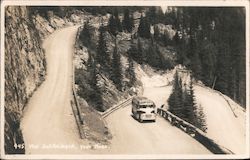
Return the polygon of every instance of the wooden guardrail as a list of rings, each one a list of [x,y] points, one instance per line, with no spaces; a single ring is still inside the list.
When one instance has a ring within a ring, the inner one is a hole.
[[[213,140],[208,137],[205,133],[196,127],[191,124],[180,118],[168,111],[164,110],[160,108],[157,108],[157,113],[172,124],[173,125],[179,128],[183,131],[188,134],[199,142],[203,145],[214,154],[233,154],[233,152],[226,148],[218,144]]]
[[[230,108],[233,114],[236,118],[238,117],[235,112],[231,104],[227,98],[224,97],[227,95],[225,95],[219,91],[217,90],[215,90],[211,88],[204,85],[202,85],[198,83],[194,84],[196,85],[209,90],[218,94],[220,95],[218,96],[221,96],[226,102]],[[244,111],[245,112],[244,108],[240,108]]]
[[[133,97],[131,97],[127,99],[119,104],[112,107],[106,110],[105,112],[101,113],[102,118],[105,118],[106,117],[115,111],[130,104],[132,100]]]
[[[79,107],[79,103],[77,99],[77,96],[75,88],[75,71],[74,62],[72,65],[72,95],[71,104],[72,108],[76,121],[79,131],[80,137],[81,138],[83,139],[86,138],[85,132],[84,129],[84,113],[82,111],[80,105]],[[82,27],[79,27],[77,31],[77,32],[75,40],[74,49],[75,53],[74,54],[76,53],[77,46],[77,42],[79,38],[80,30],[81,32]],[[73,55],[72,55],[73,57],[75,56]]]

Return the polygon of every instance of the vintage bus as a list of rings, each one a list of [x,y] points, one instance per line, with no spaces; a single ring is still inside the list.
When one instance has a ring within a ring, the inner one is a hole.
[[[153,101],[148,99],[149,98],[143,97],[134,97],[132,100],[132,113],[133,115],[138,121],[143,122],[145,120],[150,120],[155,122],[156,120],[156,107]]]

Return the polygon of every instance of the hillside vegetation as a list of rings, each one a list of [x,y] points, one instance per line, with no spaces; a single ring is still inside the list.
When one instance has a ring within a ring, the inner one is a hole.
[[[120,91],[125,88],[133,86],[134,76],[132,63],[137,63],[143,65],[149,65],[158,70],[166,70],[171,69],[177,64],[181,64],[191,70],[196,81],[200,81],[205,85],[220,91],[230,97],[243,106],[245,106],[245,47],[244,8],[204,8],[180,7],[169,7],[165,15],[159,7],[123,8],[111,7],[108,12],[105,7],[100,11],[93,7],[91,9],[82,7],[82,10],[88,11],[94,15],[102,14],[105,18],[99,20],[98,26],[92,21],[86,21],[79,38],[82,46],[87,47],[88,53],[91,58],[88,62],[93,61],[100,69],[100,73],[104,75],[113,82],[116,89]],[[120,60],[123,56],[128,61],[126,65]],[[230,17],[225,19],[226,15],[232,15],[233,21]],[[123,81],[128,81],[128,84],[124,84]],[[125,71],[130,71],[126,75]]]
[[[147,16],[138,12],[133,12],[133,9],[127,8],[120,13],[115,6],[110,13],[109,11],[102,19],[97,22],[90,19],[84,23],[83,27],[80,32],[78,45],[80,50],[77,56],[78,66],[76,72],[76,83],[78,86],[78,94],[99,111],[103,111],[110,107],[122,98],[127,95],[133,87],[142,88],[140,79],[136,78],[135,70],[134,68],[135,64],[145,65],[149,65],[157,70],[161,70],[172,69],[175,64],[175,52],[173,48],[167,44],[155,40],[153,33],[151,30],[152,26],[149,22]],[[168,32],[175,32],[172,28],[168,30],[162,27],[164,31],[163,33],[166,37]],[[133,17],[139,17],[140,21],[137,20]],[[169,35],[169,41],[172,41],[171,37]],[[143,12],[148,12],[147,10],[143,10]],[[95,25],[99,23],[99,26]]]

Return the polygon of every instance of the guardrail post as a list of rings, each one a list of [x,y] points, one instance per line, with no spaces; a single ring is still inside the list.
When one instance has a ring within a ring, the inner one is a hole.
[[[176,122],[174,121],[176,120],[175,117],[171,117],[171,124],[174,125],[175,125]]]

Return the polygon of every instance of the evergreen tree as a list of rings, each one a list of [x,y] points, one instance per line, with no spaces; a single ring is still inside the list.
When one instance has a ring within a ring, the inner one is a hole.
[[[120,57],[120,53],[118,53],[117,47],[117,43],[115,43],[114,52],[113,51],[112,67],[112,74],[111,78],[113,82],[116,86],[118,90],[122,91],[122,67]]]
[[[161,34],[160,36],[160,34],[159,27],[155,25],[154,28],[154,39],[157,41],[161,40],[160,39]]]
[[[158,18],[157,15],[156,7],[154,6],[150,7],[149,6],[149,10],[146,12],[146,16],[148,19],[149,23],[154,25],[155,23],[156,25],[157,19]]]
[[[184,86],[185,86],[183,90],[182,87],[182,82],[180,78],[178,77],[178,73],[176,72],[175,74],[173,87],[172,92],[168,100],[169,107],[168,110],[172,113],[197,127],[204,131],[206,131],[206,126],[205,117],[203,112],[201,108],[198,111],[197,109],[197,105],[195,102],[195,98],[192,80],[192,78],[191,78],[188,90],[185,84]]]
[[[140,21],[140,23],[138,29],[138,35],[143,38],[147,38],[147,39],[151,38],[150,28],[150,24],[147,18],[148,17],[145,17],[141,16]]]
[[[102,66],[104,70],[109,72],[110,70],[110,56],[109,56],[106,44],[105,34],[105,30],[103,24],[99,29],[99,37],[97,49],[97,53],[96,57],[97,63],[98,63]]]
[[[200,105],[197,109],[196,116],[197,114],[197,127],[200,129],[204,132],[206,132],[207,128],[207,125],[205,120],[205,118],[206,120],[205,115],[202,108],[201,107]]]
[[[139,37],[138,36],[137,46],[138,54],[137,52],[138,56],[137,61],[140,65],[141,64],[146,60],[146,56],[145,58],[144,54],[141,42]]]
[[[186,98],[184,102],[184,109],[185,107],[184,114],[186,111],[185,117],[189,123],[193,124],[195,126],[205,132],[206,131],[206,127],[205,116],[201,107],[200,105],[199,109],[197,105],[195,102],[195,98],[193,86],[192,77],[191,75],[191,78],[189,86],[189,90],[186,94]]]
[[[225,44],[220,48],[219,53],[217,56],[218,60],[217,65],[216,75],[217,77],[217,81],[215,85],[215,89],[217,89],[226,94],[229,94],[229,89],[231,86],[229,88],[229,84],[230,80],[229,79],[231,74],[232,74],[228,69],[230,68],[230,64],[228,63],[231,63],[229,57],[229,46]]]
[[[124,11],[124,13],[123,26],[124,30],[126,30],[128,32],[132,32],[133,24],[133,17],[131,18],[129,9],[127,7]]]
[[[185,103],[185,107],[188,113],[187,118],[188,120],[187,121],[192,124],[196,126],[197,126],[196,111],[195,97],[193,87],[192,79],[191,77],[189,87],[189,91],[186,96],[187,97]]]
[[[109,31],[112,35],[116,36],[118,32],[117,29],[117,24],[115,19],[113,15],[111,15],[109,19],[109,21],[108,25]]]
[[[213,44],[206,40],[204,40],[200,46],[201,48],[200,53],[202,68],[202,75],[201,80],[207,85],[211,87],[213,83],[215,75],[216,69],[217,60],[216,56],[218,53],[217,49]]]
[[[90,73],[90,80],[89,82],[92,88],[92,93],[89,94],[91,94],[90,99],[92,99],[95,103],[95,108],[99,111],[104,111],[103,105],[102,94],[102,93],[99,87],[98,86],[98,74],[97,70],[96,63],[97,62],[93,61],[92,62]]]
[[[164,16],[164,21],[165,19],[164,23],[167,25],[174,25],[175,23],[176,18],[175,13],[176,12],[172,11],[170,12],[166,12]]]
[[[157,45],[153,44],[151,47],[150,45],[146,53],[146,62],[153,67],[155,67],[159,69],[162,68],[163,64],[163,57],[162,57]]]
[[[202,66],[199,53],[198,49],[198,45],[197,47],[195,39],[191,38],[190,40],[189,47],[190,51],[189,49],[189,55],[191,62],[190,67],[193,72],[195,77],[200,80],[202,77]]]
[[[183,101],[182,96],[183,98],[182,91],[182,86],[181,81],[178,75],[177,70],[174,77],[174,82],[171,95],[170,96],[168,100],[168,104],[169,106],[168,110],[172,113],[179,117],[183,117],[182,112],[183,105]]]
[[[192,110],[193,105],[192,107],[191,102],[192,101],[191,97],[189,93],[189,91],[186,85],[187,84],[184,84],[183,99],[183,106],[184,104],[183,111],[183,116],[182,118],[186,121],[190,123],[192,123],[191,119],[193,119],[192,114],[193,113]]]
[[[129,81],[130,79],[129,84],[131,88],[135,83],[136,81],[135,71],[134,64],[132,57],[131,52],[128,52],[128,69],[127,70]]]
[[[114,14],[115,20],[115,24],[117,28],[117,30],[118,32],[122,32],[122,26],[119,16],[118,10],[116,9],[115,8]]]
[[[157,14],[156,23],[164,23],[164,17],[165,19],[164,15],[165,16],[162,9],[160,8],[159,7]]]
[[[87,62],[87,70],[90,71],[92,69],[93,65],[93,61],[94,61],[92,53],[91,54],[90,50],[88,50],[88,54],[89,52],[88,57],[89,55]]]
[[[138,50],[136,45],[133,41],[133,39],[131,39],[129,51],[128,49],[128,54],[131,58],[132,56],[132,59],[135,59],[133,60],[138,61]]]
[[[93,48],[92,44],[91,41],[92,43],[91,36],[91,30],[92,28],[89,24],[89,22],[85,22],[84,26],[79,36],[79,38],[83,45],[85,45],[87,47]]]

